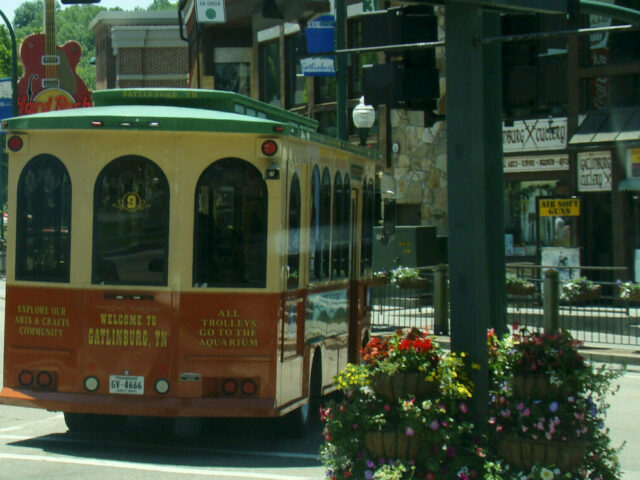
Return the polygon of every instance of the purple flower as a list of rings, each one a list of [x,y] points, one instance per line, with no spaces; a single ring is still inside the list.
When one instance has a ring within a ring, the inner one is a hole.
[[[466,403],[462,402],[460,402],[458,407],[460,412],[464,414],[468,413],[469,409]]]
[[[549,410],[553,413],[555,413],[558,409],[559,407],[558,402],[554,401],[549,406]]]
[[[374,474],[372,470],[367,470],[364,472],[364,476],[365,480],[371,480],[374,478]]]
[[[370,469],[372,469],[376,467],[376,463],[369,459],[369,460],[366,461],[366,466]]]
[[[434,431],[439,429],[440,425],[437,419],[433,420],[429,425],[430,429],[434,430]]]
[[[452,457],[456,455],[456,451],[455,447],[451,446],[447,446],[446,452],[447,456]]]

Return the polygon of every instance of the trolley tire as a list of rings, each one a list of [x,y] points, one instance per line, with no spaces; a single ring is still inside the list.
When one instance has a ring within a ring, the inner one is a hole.
[[[89,414],[64,412],[64,420],[70,432],[79,432],[88,433],[92,432],[115,431],[121,429],[127,421],[127,417],[120,415],[111,415]]]

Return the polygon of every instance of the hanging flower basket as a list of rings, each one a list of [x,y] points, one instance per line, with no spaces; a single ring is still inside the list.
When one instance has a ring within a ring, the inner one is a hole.
[[[426,398],[435,395],[438,391],[438,382],[427,380],[423,374],[411,372],[398,372],[392,375],[388,375],[381,373],[374,375],[371,387],[378,396],[385,400],[392,402],[402,397],[412,395],[418,398]]]
[[[564,471],[573,471],[583,463],[587,451],[588,443],[579,441],[559,442],[512,437],[500,439],[497,446],[498,454],[513,467],[529,472],[534,465],[543,466],[555,466]]]
[[[384,432],[367,432],[364,437],[364,448],[371,458],[398,459],[412,460],[417,458],[421,450],[421,443],[420,439],[414,436],[409,436],[402,432],[382,431]]]
[[[598,299],[601,294],[602,286],[591,282],[583,277],[579,279],[566,282],[562,285],[560,297],[561,299],[571,303],[578,303]]]
[[[548,375],[517,375],[513,377],[512,388],[514,398],[521,399],[531,398],[532,399],[546,399],[558,396],[564,390],[560,387],[551,383]]]

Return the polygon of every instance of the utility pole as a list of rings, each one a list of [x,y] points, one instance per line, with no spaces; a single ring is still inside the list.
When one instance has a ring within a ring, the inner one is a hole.
[[[338,138],[344,140],[348,140],[347,89],[347,56],[343,54],[341,55],[336,55],[336,73],[337,101],[336,110],[337,120]],[[346,7],[345,0],[335,0],[336,20],[336,50],[343,50],[346,46]]]

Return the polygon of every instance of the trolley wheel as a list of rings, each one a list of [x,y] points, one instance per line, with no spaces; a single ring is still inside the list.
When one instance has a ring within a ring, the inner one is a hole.
[[[112,431],[116,431],[123,427],[127,420],[127,416],[115,415],[83,414],[78,413],[64,412],[64,420],[70,432],[89,432]]]

